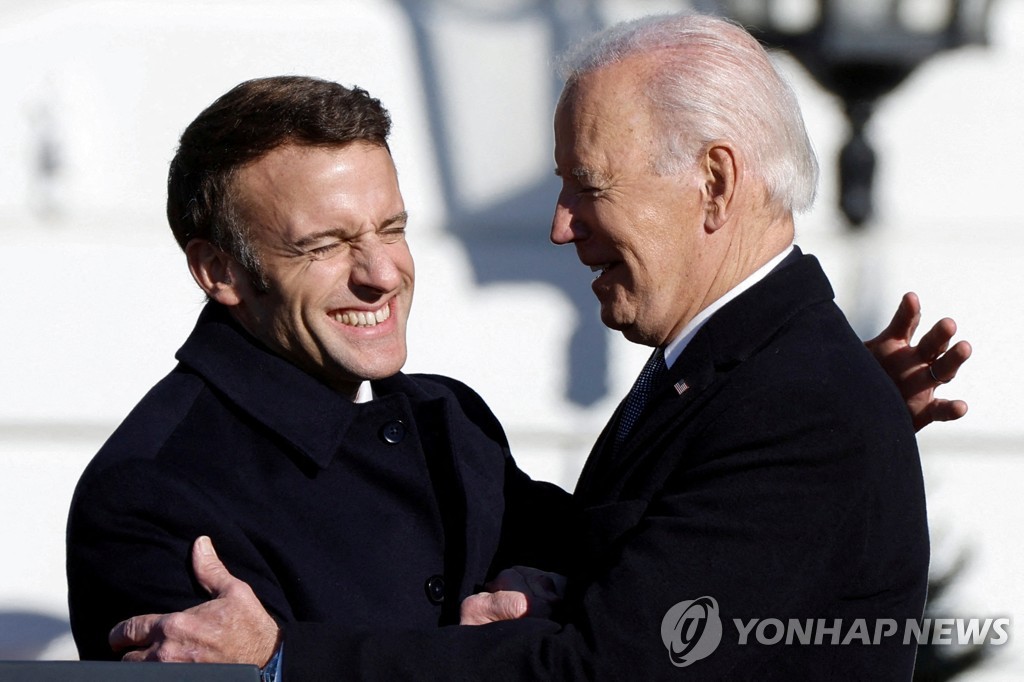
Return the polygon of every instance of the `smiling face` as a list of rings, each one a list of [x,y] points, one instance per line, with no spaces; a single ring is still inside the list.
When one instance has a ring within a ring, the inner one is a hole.
[[[719,260],[706,250],[704,181],[697,164],[678,173],[659,175],[654,166],[662,145],[637,83],[643,82],[643,60],[632,59],[586,74],[568,86],[557,107],[554,120],[556,173],[563,182],[553,220],[551,238],[556,244],[574,243],[581,263],[600,273],[591,286],[601,305],[601,319],[606,326],[621,331],[630,341],[653,346],[665,346],[707,303]]]
[[[250,225],[250,240],[259,257],[267,291],[257,291],[236,263],[220,298],[212,292],[213,299],[227,303],[243,326],[266,345],[301,368],[345,393],[353,393],[362,380],[388,377],[399,371],[406,359],[406,326],[413,293],[414,265],[405,237],[407,217],[391,156],[384,147],[359,141],[342,147],[314,147],[285,144],[241,169],[233,181],[242,218]]]

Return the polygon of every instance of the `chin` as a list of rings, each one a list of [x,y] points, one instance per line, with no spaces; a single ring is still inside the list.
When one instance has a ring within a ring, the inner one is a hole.
[[[405,362],[406,356],[403,352],[400,357],[354,358],[350,356],[344,359],[332,358],[331,362],[320,369],[330,377],[330,382],[354,382],[371,381],[385,379],[395,375],[401,370]]]
[[[610,329],[625,333],[630,327],[634,326],[634,321],[626,316],[620,308],[612,303],[607,305],[602,305],[600,313],[600,317],[603,324]]]
[[[664,335],[653,330],[638,323],[635,320],[628,323],[621,323],[616,327],[611,327],[621,333],[629,341],[636,344],[654,347],[664,344]]]
[[[655,346],[659,344],[651,341],[649,336],[632,327],[626,327],[620,330],[619,330],[628,341],[635,344],[649,346]]]
[[[364,365],[362,374],[366,379],[373,380],[385,379],[394,375],[400,372],[406,361],[407,353],[403,350],[400,355],[379,360],[374,362],[370,362]]]

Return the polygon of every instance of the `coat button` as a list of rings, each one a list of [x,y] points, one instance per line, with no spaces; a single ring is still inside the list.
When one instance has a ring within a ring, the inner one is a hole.
[[[445,585],[444,578],[439,575],[434,575],[427,579],[425,584],[425,588],[429,601],[433,604],[443,604],[445,596]]]
[[[381,438],[387,443],[392,444],[398,444],[403,440],[406,434],[406,428],[403,422],[399,420],[393,420],[385,424],[382,428],[380,434]]]

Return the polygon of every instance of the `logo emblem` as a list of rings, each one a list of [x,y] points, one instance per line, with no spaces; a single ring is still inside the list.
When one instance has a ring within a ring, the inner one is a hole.
[[[680,602],[669,609],[663,619],[661,629],[663,642],[668,650],[671,662],[678,667],[686,667],[708,656],[716,650],[722,638],[722,625],[716,600],[708,595],[697,599]]]

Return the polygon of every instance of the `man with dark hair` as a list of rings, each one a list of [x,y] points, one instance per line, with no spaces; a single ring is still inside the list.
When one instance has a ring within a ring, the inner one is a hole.
[[[387,141],[391,121],[383,106],[364,91],[310,78],[284,77],[246,81],[220,98],[185,130],[169,173],[168,219],[194,278],[209,299],[191,335],[177,354],[179,365],[144,397],[85,470],[73,498],[66,534],[71,625],[82,658],[116,658],[106,638],[116,622],[142,611],[184,609],[206,597],[186,567],[194,537],[211,534],[234,572],[250,583],[267,609],[281,622],[307,620],[372,628],[386,622],[420,630],[458,621],[459,603],[487,579],[500,537],[510,551],[521,536],[506,518],[530,524],[533,502],[546,509],[567,497],[554,486],[530,485],[511,459],[501,425],[472,390],[446,376],[404,375],[406,323],[413,294],[414,265],[405,238],[407,217]]]
[[[794,214],[811,205],[818,171],[794,96],[756,40],[736,25],[706,16],[651,17],[618,26],[589,40],[568,63],[566,84],[555,113],[555,166],[562,183],[551,231],[552,242],[573,245],[582,264],[599,273],[593,284],[604,324],[655,350],[637,383],[596,443],[575,491],[576,523],[563,540],[571,560],[564,604],[554,620],[530,618],[412,633],[400,623],[373,633],[349,625],[283,624],[283,682],[317,679],[564,679],[655,680],[690,674],[699,679],[909,679],[915,647],[901,636],[878,637],[878,625],[919,619],[925,595],[928,543],[923,484],[913,428],[899,394],[850,329],[817,262],[793,246]],[[125,659],[263,661],[275,650],[274,639],[245,634],[278,630],[273,620],[216,559],[205,540],[194,557],[197,578],[216,598],[184,613],[136,617],[115,629],[110,639],[117,647],[139,647]],[[919,423],[962,415],[965,405],[932,401],[935,385],[951,377],[970,350],[963,344],[942,355],[952,330],[945,324],[925,337],[916,353],[906,342],[916,323],[916,300],[910,297],[877,347],[901,359],[904,394]],[[750,633],[757,619],[811,626],[814,641],[789,645]],[[462,606],[468,622],[506,619],[523,611],[500,612],[500,593],[470,597]]]

